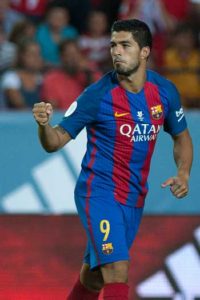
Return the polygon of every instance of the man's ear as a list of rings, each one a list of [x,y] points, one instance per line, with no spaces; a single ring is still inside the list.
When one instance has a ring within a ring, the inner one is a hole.
[[[141,58],[143,59],[147,59],[150,54],[150,48],[148,47],[143,47],[141,51]]]

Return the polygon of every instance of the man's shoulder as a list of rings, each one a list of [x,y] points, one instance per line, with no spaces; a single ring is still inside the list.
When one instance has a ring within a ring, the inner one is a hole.
[[[169,101],[170,101],[175,98],[179,97],[179,93],[175,84],[171,81],[165,77],[154,71],[148,70],[148,81],[149,81],[155,85],[156,85],[160,92],[162,91]]]
[[[162,75],[155,71],[149,70],[147,70],[147,80],[152,83],[156,85],[161,88],[172,89],[176,89],[176,87],[174,83]]]
[[[113,89],[113,88],[116,83],[115,76],[115,74],[112,70],[101,77],[100,79],[89,86],[87,87],[85,91],[89,92],[87,93],[95,94],[95,93],[100,96],[102,96],[108,92]]]
[[[158,85],[164,85],[169,83],[170,81],[165,77],[159,73],[155,71],[151,70],[147,70],[147,75],[148,81],[149,81]]]

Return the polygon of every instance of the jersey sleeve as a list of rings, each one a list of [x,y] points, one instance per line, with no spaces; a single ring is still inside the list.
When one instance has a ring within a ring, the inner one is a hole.
[[[179,93],[176,88],[174,84],[170,83],[169,82],[168,93],[169,108],[164,124],[164,130],[170,134],[172,135],[176,135],[180,133],[186,129],[187,127],[186,119],[185,118],[183,109],[181,105],[181,102]]]
[[[86,89],[77,99],[77,100],[72,103],[66,112],[62,120],[58,125],[60,126],[70,134],[71,138],[75,139],[75,138],[84,127],[96,121],[96,117],[98,112],[99,102],[100,102],[97,95],[96,95],[92,92],[90,90]]]

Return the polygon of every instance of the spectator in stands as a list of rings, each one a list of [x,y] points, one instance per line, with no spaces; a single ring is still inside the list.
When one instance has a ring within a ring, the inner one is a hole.
[[[87,32],[80,37],[79,42],[80,47],[84,55],[86,55],[88,59],[97,64],[97,65],[100,69],[104,70],[108,64],[108,61],[110,61],[110,38],[107,33],[108,25],[106,14],[100,11],[92,11],[89,16],[88,19],[88,28]]]
[[[183,105],[187,108],[200,107],[200,53],[198,48],[196,45],[196,39],[192,29],[188,24],[179,24],[176,29],[174,35],[172,42],[171,47],[167,49],[164,54],[164,66],[165,74],[170,80],[174,82],[178,89],[181,95]]]
[[[78,29],[79,33],[85,32],[86,28],[86,22],[88,15],[92,8],[91,7],[91,0],[53,0],[58,4],[65,7],[69,10],[71,24],[77,29]],[[108,0],[110,1],[112,0]]]
[[[51,103],[55,109],[59,109],[63,110],[67,109],[70,105],[78,96],[84,89],[87,85],[100,78],[101,74],[94,69],[88,61],[83,57],[79,48],[75,40],[65,40],[60,44],[59,51],[60,49],[61,67],[48,72],[44,77],[42,88],[42,99]]]
[[[24,17],[23,15],[11,9],[9,5],[10,3],[10,1],[8,0],[0,0],[0,24],[3,28],[3,29],[6,33],[8,35],[12,29],[14,24],[19,21],[23,19]]]
[[[16,58],[16,45],[13,43],[7,40],[6,34],[2,26],[0,24],[0,75],[7,69],[14,66]]]
[[[108,24],[109,28],[110,28],[113,22],[118,18],[118,14],[119,8],[121,4],[121,0],[89,0],[91,1],[92,9],[95,10],[99,10],[103,11],[106,15],[108,20]]]
[[[34,24],[29,20],[23,20],[19,22],[18,22],[14,25],[9,37],[9,41],[17,45],[18,45],[24,42],[22,41],[31,40],[35,40],[36,28]]]
[[[40,47],[36,42],[32,41],[25,41],[18,49],[18,53],[17,68],[11,71],[7,71],[3,76],[2,81],[2,89],[3,89],[6,101],[8,107],[14,109],[27,109],[32,107],[32,105],[40,99],[40,91],[42,79],[41,71],[42,69],[42,59],[40,53]]]
[[[78,37],[78,32],[73,26],[69,25],[70,18],[68,10],[65,8],[57,5],[55,1],[48,6],[46,14],[46,21],[41,24],[38,29],[36,36],[36,38],[41,48],[43,60],[49,65],[59,65],[59,55],[58,46],[61,41],[66,38],[70,39]]]

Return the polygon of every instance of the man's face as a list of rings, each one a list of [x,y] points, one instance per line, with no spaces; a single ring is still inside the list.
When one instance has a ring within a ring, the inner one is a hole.
[[[113,62],[113,64],[114,68],[119,75],[129,76],[137,71],[140,65],[140,58],[141,50],[139,46],[135,40],[134,40],[131,32],[122,31],[118,32],[114,31],[111,36],[111,55]]]

